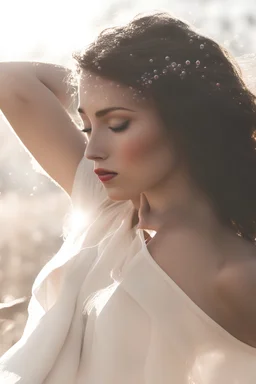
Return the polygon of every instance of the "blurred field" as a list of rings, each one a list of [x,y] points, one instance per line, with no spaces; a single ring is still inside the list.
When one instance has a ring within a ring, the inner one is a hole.
[[[1,230],[0,243],[0,302],[5,303],[10,302],[15,299],[24,297],[28,299],[20,302],[16,302],[14,306],[0,310],[0,356],[14,344],[20,337],[23,331],[27,317],[27,309],[28,301],[31,295],[31,290],[32,284],[36,276],[42,267],[55,253],[60,247],[62,243],[62,226],[66,215],[70,207],[70,202],[68,197],[61,191],[57,191],[38,196],[20,196],[14,192],[9,192],[0,197],[0,226]]]

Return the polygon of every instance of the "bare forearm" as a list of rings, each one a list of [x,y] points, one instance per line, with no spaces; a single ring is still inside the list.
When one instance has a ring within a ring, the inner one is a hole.
[[[0,65],[0,109],[11,127],[15,133],[33,157],[50,177],[58,183],[69,194],[71,194],[74,177],[78,164],[82,157],[85,149],[84,135],[79,128],[75,118],[70,112],[67,107],[74,104],[72,95],[74,90],[67,81],[71,71],[65,68],[51,64],[24,62],[13,62],[9,63],[3,61]]]
[[[62,66],[53,64],[36,62],[0,62],[0,98],[13,97],[15,94],[24,99],[34,96],[31,93],[30,84],[37,79],[53,93],[59,100],[64,107],[69,111],[72,109],[77,97],[77,90],[75,85],[70,83],[71,70]]]

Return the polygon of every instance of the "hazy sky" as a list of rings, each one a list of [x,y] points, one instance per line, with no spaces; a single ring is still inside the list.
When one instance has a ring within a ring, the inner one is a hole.
[[[138,12],[159,9],[169,10],[177,16],[196,24],[201,24],[204,31],[214,36],[216,29],[216,20],[226,14],[235,24],[236,36],[229,36],[230,39],[239,37],[243,30],[243,22],[241,18],[245,13],[256,14],[256,0],[212,0],[140,0],[134,1],[134,6],[132,0],[65,0],[0,0],[0,60],[16,60],[38,58],[39,54],[44,52],[44,57],[53,60],[57,59],[61,56],[83,47],[92,40],[96,33],[107,25],[105,20],[108,19],[110,24],[125,22]]]

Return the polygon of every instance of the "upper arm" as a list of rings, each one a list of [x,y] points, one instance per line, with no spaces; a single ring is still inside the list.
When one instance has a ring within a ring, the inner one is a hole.
[[[24,92],[24,86],[22,92],[16,91],[9,95],[3,100],[1,100],[1,109],[10,124],[24,145],[49,176],[53,179],[70,195],[72,191],[73,183],[77,167],[84,154],[86,146],[85,135],[80,131],[55,95],[37,79],[33,77],[26,85],[26,89]]]

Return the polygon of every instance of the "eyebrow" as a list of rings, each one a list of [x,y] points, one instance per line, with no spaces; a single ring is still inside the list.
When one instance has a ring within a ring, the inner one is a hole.
[[[118,110],[124,110],[132,112],[136,112],[135,111],[127,108],[119,107],[110,107],[96,112],[95,115],[98,118],[100,118],[113,111]],[[84,110],[80,107],[76,110],[81,114],[86,114]]]

